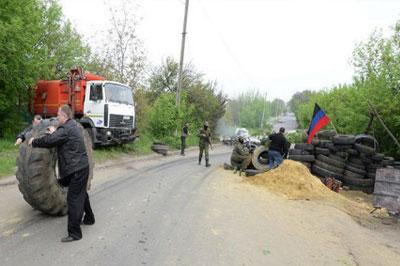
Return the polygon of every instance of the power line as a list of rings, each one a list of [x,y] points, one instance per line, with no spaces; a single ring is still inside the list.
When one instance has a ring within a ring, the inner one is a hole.
[[[235,55],[230,46],[225,40],[218,26],[216,25],[207,11],[202,1],[201,0],[197,0],[197,1],[201,7],[202,11],[206,18],[207,18],[220,39],[221,42],[225,48],[228,54],[237,65],[238,68],[242,75],[246,78],[253,88],[255,88],[255,85],[251,76],[244,68],[238,59]]]

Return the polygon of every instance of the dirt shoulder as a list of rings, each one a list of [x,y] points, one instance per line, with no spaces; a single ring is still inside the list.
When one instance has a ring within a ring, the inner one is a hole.
[[[319,265],[397,265],[400,258],[400,233],[398,224],[394,222],[388,223],[388,218],[377,215],[371,215],[369,211],[371,207],[369,198],[353,192],[346,192],[325,198],[317,197],[291,197],[276,190],[272,187],[245,177],[240,177],[231,171],[226,171],[221,167],[218,171],[219,178],[214,187],[214,194],[225,198],[228,204],[218,207],[228,212],[245,215],[248,220],[245,227],[251,226],[259,235],[263,235],[270,240],[267,251],[268,260],[261,262],[276,265],[288,264],[303,265],[309,265],[313,263]],[[264,213],[260,222],[258,212]],[[235,207],[242,206],[241,210]],[[260,237],[254,235],[255,239]]]

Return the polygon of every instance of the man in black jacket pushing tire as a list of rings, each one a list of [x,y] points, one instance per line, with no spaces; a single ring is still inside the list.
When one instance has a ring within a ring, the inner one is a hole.
[[[60,181],[60,185],[69,187],[67,196],[68,214],[68,236],[61,239],[62,242],[69,242],[83,238],[80,225],[84,214],[83,224],[94,224],[95,220],[90,204],[89,197],[86,190],[89,174],[89,163],[82,132],[78,126],[77,122],[72,119],[72,111],[68,104],[60,107],[57,114],[57,118],[60,124],[57,129],[51,127],[48,129],[50,134],[37,139],[31,138],[28,143],[34,147],[47,148],[57,147]]]

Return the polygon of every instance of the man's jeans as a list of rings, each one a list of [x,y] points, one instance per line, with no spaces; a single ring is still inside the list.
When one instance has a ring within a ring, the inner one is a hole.
[[[283,158],[280,152],[274,150],[270,150],[268,151],[269,165],[269,169],[272,169],[278,166],[283,162]]]

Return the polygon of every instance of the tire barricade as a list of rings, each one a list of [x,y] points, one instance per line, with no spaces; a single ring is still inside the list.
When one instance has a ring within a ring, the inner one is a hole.
[[[307,166],[311,172],[321,178],[323,182],[327,178],[334,178],[342,182],[342,184],[354,190],[360,190],[367,193],[372,193],[374,188],[376,169],[384,167],[400,168],[400,162],[379,152],[379,145],[374,137],[367,135],[345,135],[337,134],[333,131],[329,130],[319,132],[312,142],[312,144],[301,143],[295,144],[294,149],[289,150],[289,159],[301,162]]]

